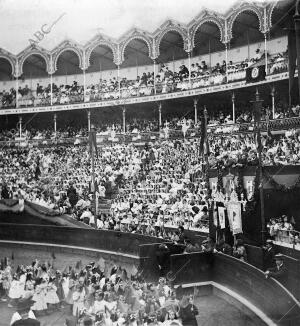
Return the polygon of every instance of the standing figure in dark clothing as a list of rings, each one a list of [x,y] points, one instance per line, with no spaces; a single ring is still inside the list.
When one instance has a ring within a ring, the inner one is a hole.
[[[170,251],[166,244],[160,244],[156,252],[156,256],[159,270],[160,276],[165,276],[168,271],[169,271],[170,267]]]
[[[262,248],[264,249],[263,255],[264,254],[263,258],[264,260],[264,270],[275,267],[275,251],[272,240],[268,239],[266,242],[266,246]]]
[[[73,185],[74,184],[70,184],[70,186],[67,191],[67,195],[69,199],[69,201],[72,207],[74,207],[76,204],[78,200],[78,196],[76,190]]]
[[[9,192],[5,183],[4,185],[3,183],[1,193],[1,197],[4,199],[9,199]]]
[[[179,313],[180,317],[182,321],[183,326],[197,326],[197,321],[196,316],[199,314],[198,309],[194,304],[194,302],[193,295],[191,295],[182,302]]]
[[[266,278],[272,277],[278,280],[279,281],[284,281],[287,277],[288,272],[287,268],[284,263],[284,260],[283,255],[279,254],[278,253],[275,257],[276,266],[272,268],[269,268],[265,273]]]

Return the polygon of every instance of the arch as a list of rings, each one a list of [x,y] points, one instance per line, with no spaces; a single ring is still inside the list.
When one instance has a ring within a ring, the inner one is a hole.
[[[19,74],[22,75],[23,73],[23,66],[26,59],[33,55],[37,55],[43,58],[46,64],[46,71],[49,72],[50,65],[49,61],[49,57],[44,53],[40,51],[36,50],[35,50],[33,51],[32,51],[23,56],[19,59]]]
[[[85,68],[87,69],[90,65],[90,59],[92,52],[97,48],[95,47],[100,46],[102,45],[107,47],[110,49],[111,49],[113,56],[113,61],[116,62],[118,56],[117,53],[117,46],[111,42],[104,40],[97,40],[87,47],[85,53]]]
[[[176,32],[180,34],[183,40],[184,50],[186,50],[187,52],[190,43],[187,38],[188,38],[188,34],[186,30],[176,25],[172,25],[168,26],[161,31],[156,38],[155,47],[155,54],[157,58],[160,54],[160,44],[164,36],[169,32],[175,31]]]
[[[148,55],[151,59],[152,54],[153,50],[152,52],[151,40],[145,36],[141,34],[136,34],[138,35],[129,36],[121,45],[120,50],[120,54],[121,62],[125,61],[124,60],[124,55],[126,48],[131,41],[137,39],[137,40],[141,40],[145,42],[148,48]]]
[[[277,0],[273,2],[267,7],[267,26],[269,30],[271,28],[273,24],[272,23],[272,18],[274,10],[276,7],[278,3],[278,0]]]
[[[253,13],[257,16],[259,23],[259,31],[262,32],[263,32],[264,26],[264,20],[263,13],[257,6],[249,4],[244,4],[246,5],[243,5],[235,11],[233,13],[229,18],[228,25],[228,31],[227,29],[228,36],[228,40],[232,39],[232,33],[233,25],[235,21],[240,14],[244,12],[249,12],[249,11]]]
[[[57,69],[57,62],[60,55],[64,52],[69,51],[73,52],[78,56],[79,60],[79,68],[83,69],[83,66],[82,53],[77,47],[73,46],[67,46],[65,47],[64,47],[55,52],[54,51],[53,60],[54,73]]]
[[[213,16],[207,16],[209,17],[202,18],[199,22],[195,23],[191,29],[191,35],[192,47],[194,47],[195,37],[198,30],[203,24],[208,23],[214,23],[218,28],[220,32],[220,41],[223,42],[225,38],[224,22],[223,22],[215,17]]]
[[[11,65],[12,75],[15,76],[16,74],[15,63],[14,61],[10,56],[3,53],[1,53],[1,48],[0,50],[0,58],[7,60],[10,64]]]

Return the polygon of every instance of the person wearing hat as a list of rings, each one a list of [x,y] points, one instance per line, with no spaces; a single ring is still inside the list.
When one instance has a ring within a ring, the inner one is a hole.
[[[263,247],[263,252],[264,266],[264,270],[266,270],[275,266],[275,250],[273,245],[273,241],[271,239],[267,239],[266,242],[266,246]]]
[[[276,255],[275,256],[275,260],[276,266],[272,268],[269,268],[265,273],[266,278],[268,278],[272,277],[278,280],[279,281],[283,280],[287,277],[287,273],[288,271],[284,263],[284,257],[282,254],[278,254]]]
[[[40,322],[36,319],[34,314],[31,309],[32,304],[35,302],[28,298],[20,298],[17,305],[17,310],[13,315],[11,319],[10,325],[13,326],[39,326]]]
[[[180,307],[179,315],[182,321],[182,325],[185,326],[197,326],[197,321],[196,317],[199,313],[198,309],[194,304],[194,297],[195,296],[191,295],[189,297],[185,297],[182,301]]]

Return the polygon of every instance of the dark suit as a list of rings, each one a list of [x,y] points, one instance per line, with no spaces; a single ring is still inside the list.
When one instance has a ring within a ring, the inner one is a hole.
[[[26,319],[22,319],[17,321],[12,324],[12,326],[39,326],[41,325],[39,321],[35,319],[28,318]]]
[[[271,248],[265,248],[264,251],[264,270],[266,270],[275,266],[275,251],[273,247],[269,247]]]
[[[276,267],[278,266],[271,268],[268,269],[269,273],[269,277],[272,277],[278,280],[278,281],[282,281],[286,279],[287,277],[287,273],[288,271],[286,267],[283,262],[279,267]]]

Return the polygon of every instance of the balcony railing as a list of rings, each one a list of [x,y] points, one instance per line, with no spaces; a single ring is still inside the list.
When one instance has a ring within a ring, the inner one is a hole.
[[[153,84],[149,85],[134,85],[118,88],[108,91],[101,90],[97,85],[92,89],[86,88],[85,97],[83,94],[83,87],[77,92],[69,92],[53,93],[52,98],[50,92],[36,95],[32,90],[26,95],[18,97],[18,101],[12,96],[8,97],[2,100],[0,96],[0,108],[6,108],[23,107],[36,107],[56,105],[73,104],[87,102],[96,102],[100,101],[124,99],[149,96],[157,94],[163,94],[220,85],[234,82],[246,80],[246,67],[243,68],[235,66],[229,67],[227,73],[209,73],[209,71],[200,76],[185,79],[176,81],[169,80],[157,81]],[[288,62],[286,58],[279,58],[268,64],[268,75],[278,74],[287,71],[288,67]]]

